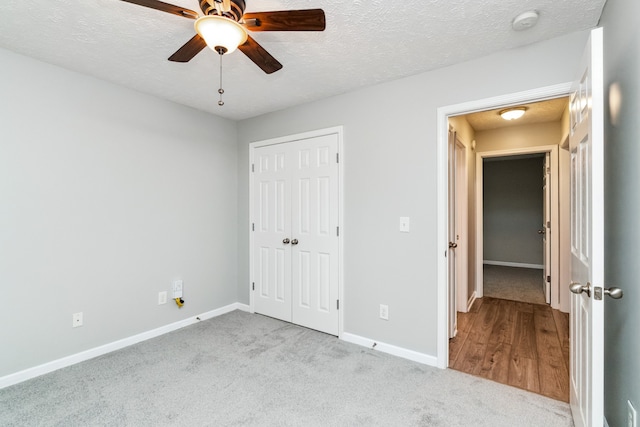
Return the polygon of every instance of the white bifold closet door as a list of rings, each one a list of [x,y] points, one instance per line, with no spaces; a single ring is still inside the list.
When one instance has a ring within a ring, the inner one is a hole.
[[[334,134],[256,148],[254,152],[253,193],[253,210],[254,228],[253,232],[254,304],[255,312],[338,336],[338,294],[339,290],[338,263],[339,256],[338,222],[339,218],[338,169],[338,136]]]

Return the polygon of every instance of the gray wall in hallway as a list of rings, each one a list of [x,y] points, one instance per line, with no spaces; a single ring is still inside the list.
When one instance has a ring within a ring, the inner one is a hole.
[[[638,116],[640,109],[640,3],[636,0],[608,0],[601,19],[604,30],[605,84],[605,96],[614,84],[619,87],[622,96],[619,114],[612,120],[611,108],[606,108],[605,129],[605,286],[617,286],[623,289],[625,294],[622,300],[605,299],[605,415],[611,427],[627,426],[627,399],[640,411],[640,297],[640,222],[638,213],[640,209],[640,166],[640,130]]]
[[[507,160],[484,159],[483,167],[483,260],[528,264],[543,265],[542,238],[536,231],[541,228],[543,223],[542,157]]]

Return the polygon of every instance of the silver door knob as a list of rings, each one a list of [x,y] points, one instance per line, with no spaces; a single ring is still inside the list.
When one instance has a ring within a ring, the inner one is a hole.
[[[621,299],[623,296],[623,292],[620,288],[614,287],[609,287],[611,288],[606,288],[604,289],[604,293],[614,299]]]
[[[545,229],[539,229],[537,232],[538,234],[543,235],[547,232],[546,231]]]
[[[570,286],[570,290],[572,293],[577,294],[586,293],[590,298],[591,291],[591,287],[590,283],[587,283],[587,285],[582,285],[581,283],[577,282],[571,282]]]
[[[450,241],[448,247],[454,249],[458,247],[457,243],[451,242]]]
[[[290,243],[290,239],[289,238],[285,238],[283,241],[283,244],[288,244]]]
[[[297,245],[299,243],[297,239],[293,239],[292,241],[291,239],[291,244],[293,245]]]

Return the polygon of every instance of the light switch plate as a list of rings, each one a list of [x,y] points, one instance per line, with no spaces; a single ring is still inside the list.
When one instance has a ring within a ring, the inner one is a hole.
[[[399,228],[400,232],[409,232],[410,230],[410,218],[408,217],[400,217],[400,223]]]

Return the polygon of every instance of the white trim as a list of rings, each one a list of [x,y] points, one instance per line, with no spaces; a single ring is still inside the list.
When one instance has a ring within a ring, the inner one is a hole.
[[[338,139],[338,183],[339,191],[338,198],[339,202],[338,223],[339,230],[338,243],[339,248],[338,263],[338,277],[339,285],[338,296],[340,303],[340,307],[338,311],[338,337],[341,338],[344,332],[344,313],[345,309],[344,288],[344,237],[345,233],[344,210],[344,167],[345,159],[343,146],[344,142],[344,133],[343,126],[336,126],[307,132],[279,137],[261,141],[257,141],[249,143],[249,213],[249,247],[250,253],[249,292],[250,296],[249,313],[255,313],[254,296],[252,288],[254,282],[253,235],[251,228],[254,221],[253,217],[254,209],[253,199],[254,191],[253,187],[252,166],[254,163],[254,150],[260,147],[291,142],[323,136],[327,135],[336,134]]]
[[[477,298],[476,297],[476,292],[474,291],[468,301],[467,310],[468,313],[471,309]]]
[[[147,340],[151,339],[196,323],[206,320],[237,310],[247,311],[247,305],[238,303],[233,303],[226,306],[195,316],[154,329],[87,350],[30,368],[15,373],[0,377],[0,389],[70,366],[138,343]]]
[[[544,265],[536,264],[521,263],[511,262],[496,261],[488,260],[483,260],[483,264],[487,265],[491,265],[522,268],[540,269],[544,270]]]
[[[377,341],[350,333],[345,332],[341,339],[347,342],[379,351],[413,361],[430,366],[437,366],[437,358],[433,356],[385,343]]]
[[[525,102],[539,101],[569,95],[572,83],[571,82],[509,94],[441,107],[437,111],[437,209],[438,213],[437,222],[437,297],[437,316],[438,320],[437,333],[437,366],[444,369],[448,366],[449,341],[448,336],[448,280],[446,252],[448,247],[447,232],[448,211],[447,200],[447,191],[448,177],[447,173],[448,161],[447,147],[449,126],[447,117],[519,104]],[[476,297],[482,297],[479,293]]]

